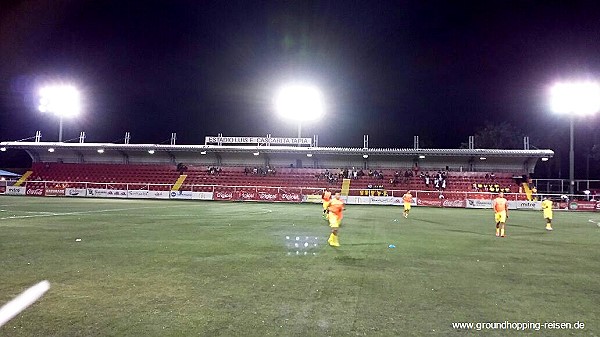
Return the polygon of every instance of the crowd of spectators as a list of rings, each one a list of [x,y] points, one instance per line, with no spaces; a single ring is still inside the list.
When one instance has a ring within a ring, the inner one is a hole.
[[[253,168],[247,167],[244,168],[244,174],[247,175],[265,176],[270,175],[268,176],[273,176],[277,173],[275,168],[270,166],[271,165],[267,165],[263,167],[254,166]]]
[[[223,170],[219,167],[216,167],[212,166],[207,168],[207,173],[211,175],[220,175],[222,171]]]
[[[447,183],[448,173],[445,171],[438,171],[437,173],[421,172],[419,176],[423,181],[426,187],[426,188],[430,188],[432,185],[436,190],[441,191],[446,189]]]

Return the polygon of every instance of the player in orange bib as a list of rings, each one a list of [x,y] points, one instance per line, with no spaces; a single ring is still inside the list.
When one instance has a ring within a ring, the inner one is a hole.
[[[323,219],[326,220],[328,220],[327,219],[329,204],[331,200],[331,192],[330,192],[327,187],[322,194],[323,212]]]
[[[505,237],[505,223],[508,216],[508,204],[507,199],[504,198],[503,192],[500,192],[496,198],[492,202],[492,207],[495,213],[496,231],[496,237]]]
[[[411,204],[413,200],[413,198],[410,190],[409,190],[403,195],[402,200],[403,198],[404,209],[403,214],[405,218],[407,218],[411,208]]]
[[[334,197],[329,204],[329,216],[328,214],[329,221],[329,225],[331,228],[331,233],[328,242],[329,245],[335,247],[340,247],[338,235],[339,228],[341,225],[341,221],[343,217],[344,204],[341,198],[340,193],[336,193]]]

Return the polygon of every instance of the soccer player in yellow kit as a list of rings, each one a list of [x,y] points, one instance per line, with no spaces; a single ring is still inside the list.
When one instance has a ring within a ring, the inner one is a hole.
[[[553,212],[552,208],[553,204],[551,200],[547,197],[545,197],[545,198],[542,202],[543,215],[546,221],[546,230],[550,231],[554,230],[553,229],[551,224],[553,216]]]
[[[328,220],[327,219],[329,204],[331,200],[331,192],[326,188],[323,193],[322,195],[323,211],[323,219],[326,220]]]
[[[335,247],[340,247],[338,235],[339,228],[341,225],[341,221],[343,217],[344,204],[341,198],[340,193],[336,193],[334,197],[331,201],[329,205],[329,216],[328,214],[329,221],[329,225],[331,228],[331,233],[328,242],[329,245]]]
[[[411,208],[411,204],[413,200],[412,197],[411,191],[409,190],[403,195],[402,200],[403,198],[404,209],[403,214],[405,218],[407,218]]]
[[[505,237],[505,223],[508,216],[508,206],[507,199],[504,198],[503,192],[500,192],[497,198],[494,199],[492,203],[492,207],[495,213],[496,231],[496,237]]]

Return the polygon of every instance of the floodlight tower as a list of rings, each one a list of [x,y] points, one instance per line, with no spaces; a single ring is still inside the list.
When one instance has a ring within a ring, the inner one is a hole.
[[[298,138],[301,138],[301,130],[303,121],[315,120],[321,118],[324,113],[324,108],[323,97],[320,91],[315,86],[307,85],[293,84],[281,88],[275,98],[275,107],[277,112],[284,118],[297,121],[298,125]]]
[[[59,117],[59,142],[62,142],[63,126],[63,117],[72,117],[78,115],[80,111],[80,95],[78,91],[74,86],[68,85],[55,85],[41,88],[39,92],[39,103],[38,110],[43,113],[49,112]]]
[[[569,163],[569,193],[574,195],[574,118],[578,116],[587,116],[592,115],[600,111],[600,84],[588,81],[586,82],[567,82],[557,83],[551,88],[550,95],[550,105],[552,110],[556,113],[568,115],[570,122],[570,140]]]

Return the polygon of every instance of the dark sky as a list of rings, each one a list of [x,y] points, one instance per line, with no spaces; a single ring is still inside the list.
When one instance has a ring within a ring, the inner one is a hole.
[[[362,134],[369,134],[371,147],[411,147],[413,135],[419,135],[425,147],[456,148],[487,122],[507,121],[537,139],[552,132],[568,142],[568,120],[552,114],[547,105],[547,89],[558,79],[600,78],[600,5],[595,1],[169,1],[35,1],[0,2],[0,140],[15,140],[30,136],[42,129],[43,141],[57,140],[58,120],[37,112],[36,91],[45,83],[67,82],[77,85],[85,97],[83,113],[79,118],[65,121],[65,138],[74,138],[84,129],[90,141],[110,142],[123,137],[124,131],[130,131],[134,143],[160,143],[177,131],[180,144],[199,144],[208,135],[249,136],[253,135],[296,136],[296,125],[275,115],[272,100],[277,87],[293,79],[311,82],[320,87],[326,98],[327,118],[303,126],[303,135],[319,134],[321,146],[362,146]],[[599,116],[577,122],[577,134],[588,147],[600,120]],[[545,148],[554,146],[541,140],[534,145]]]

